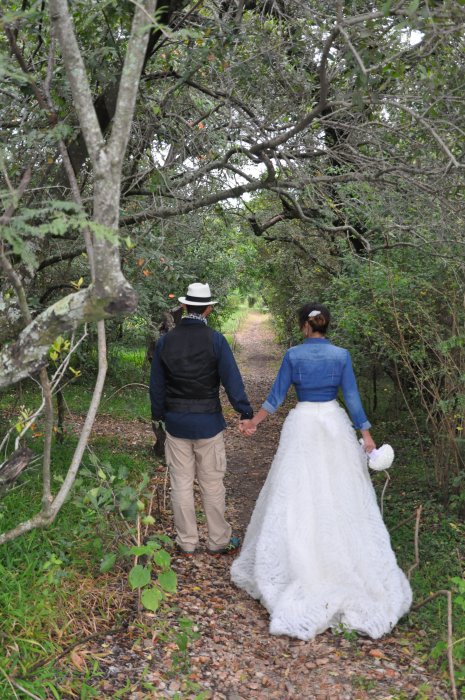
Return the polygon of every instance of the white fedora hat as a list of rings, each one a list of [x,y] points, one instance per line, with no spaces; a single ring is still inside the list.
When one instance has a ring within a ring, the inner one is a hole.
[[[204,284],[196,282],[190,284],[185,297],[179,297],[178,300],[183,304],[191,306],[207,306],[217,304],[218,302],[212,299],[209,284]]]

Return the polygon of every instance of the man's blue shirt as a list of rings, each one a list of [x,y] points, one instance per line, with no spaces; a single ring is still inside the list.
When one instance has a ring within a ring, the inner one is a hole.
[[[371,425],[364,411],[359,394],[349,351],[343,348],[331,344],[327,338],[306,338],[302,344],[291,348],[286,352],[277,376],[266,400],[262,406],[268,413],[274,413],[283,401],[291,384],[295,386],[297,396],[299,401],[323,402],[335,399],[339,388],[341,388],[345,403],[355,428],[360,429],[369,429]]]
[[[150,395],[153,420],[163,420],[168,433],[174,437],[189,439],[200,439],[213,437],[226,428],[226,424],[222,412],[212,413],[198,413],[165,411],[165,392],[166,386],[164,369],[160,356],[166,336],[162,336],[157,343],[151,367],[150,388]],[[244,418],[252,418],[253,412],[245,391],[242,379],[234,357],[226,338],[219,332],[213,331],[213,350],[218,362],[218,373],[229,400],[234,409]],[[183,325],[203,323],[201,320],[185,318],[180,321]]]

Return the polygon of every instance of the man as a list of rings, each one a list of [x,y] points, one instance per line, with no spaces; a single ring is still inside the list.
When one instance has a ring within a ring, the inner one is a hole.
[[[208,529],[207,551],[214,555],[233,553],[240,547],[240,539],[231,536],[231,527],[225,519],[225,490],[223,482],[226,468],[226,458],[223,434],[226,425],[222,412],[219,395],[220,383],[225,389],[230,403],[243,420],[251,419],[253,412],[245,392],[241,376],[231,350],[224,336],[208,327],[207,318],[217,301],[212,301],[209,284],[195,283],[189,285],[186,296],[179,298],[186,314],[177,326],[159,339],[151,365],[150,394],[153,420],[165,421],[166,433],[165,453],[170,475],[172,504],[178,551],[187,556],[194,555],[199,542],[194,501],[194,477],[198,480]]]

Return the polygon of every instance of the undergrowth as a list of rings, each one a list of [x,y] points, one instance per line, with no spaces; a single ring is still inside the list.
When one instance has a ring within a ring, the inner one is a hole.
[[[53,664],[54,658],[75,639],[121,623],[131,604],[131,596],[117,585],[114,576],[100,573],[99,569],[104,552],[117,544],[118,534],[108,529],[108,523],[103,513],[87,508],[85,513],[73,496],[64,506],[53,525],[44,530],[34,530],[0,548],[0,631],[3,652],[0,666],[11,678],[20,678],[23,686],[40,697],[64,697],[60,689],[72,685],[69,669],[65,672]],[[16,486],[8,492],[0,503],[0,521],[2,530],[6,530],[40,509],[40,471],[37,466],[28,469]],[[58,487],[72,454],[75,439],[68,438],[65,443],[54,447],[54,486]],[[122,451],[118,456],[118,463],[127,467],[129,473],[136,475],[146,463],[146,455],[131,454]],[[99,440],[92,445],[104,458],[113,459],[115,452],[109,441]],[[9,681],[0,675],[0,698],[15,698]],[[78,488],[92,487],[94,481],[91,477],[80,477]],[[46,662],[31,673],[35,665]]]
[[[400,565],[406,573],[415,563],[414,542],[415,518],[416,509],[421,505],[422,509],[419,532],[419,563],[411,572],[411,583],[414,594],[413,607],[439,590],[451,590],[453,594],[453,628],[455,677],[459,692],[465,690],[465,617],[460,582],[465,583],[465,525],[457,513],[445,505],[430,479],[418,449],[414,436],[405,433],[405,424],[401,421],[396,425],[391,422],[377,422],[375,432],[382,436],[382,441],[391,443],[396,449],[396,458],[389,473],[390,479],[384,498],[384,517]],[[431,669],[448,677],[447,653],[447,601],[445,596],[439,596],[416,611],[412,610],[398,625],[397,629],[409,640],[412,651],[416,652]],[[386,472],[372,474],[379,498],[385,483]]]

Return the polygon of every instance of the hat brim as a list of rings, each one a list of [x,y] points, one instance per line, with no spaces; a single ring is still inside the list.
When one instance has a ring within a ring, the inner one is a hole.
[[[199,302],[188,300],[184,297],[180,297],[179,296],[178,301],[184,304],[191,306],[212,306],[219,303],[215,300],[207,300]]]

